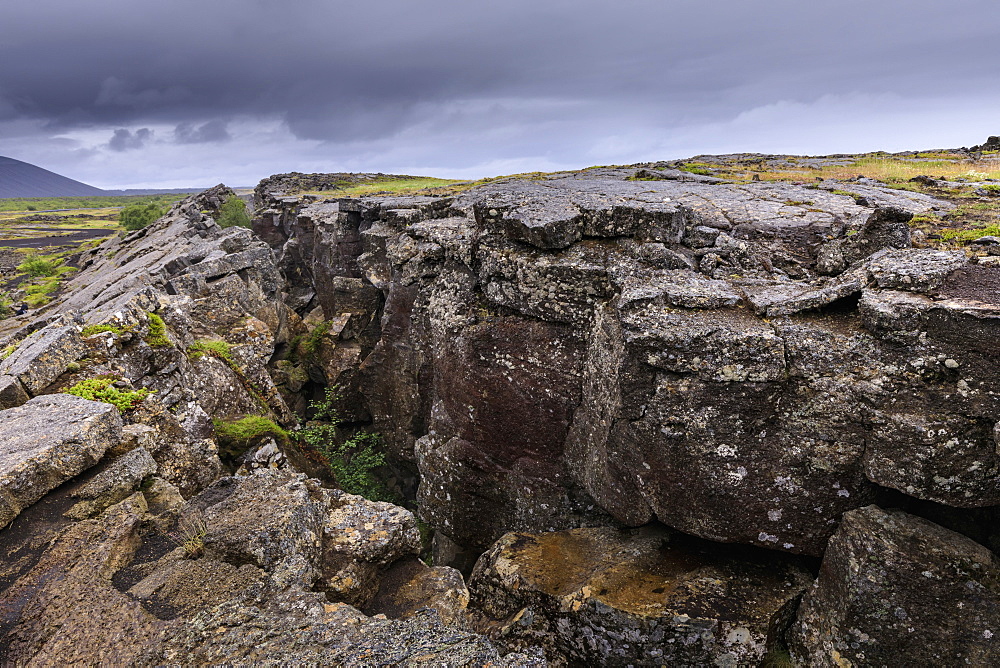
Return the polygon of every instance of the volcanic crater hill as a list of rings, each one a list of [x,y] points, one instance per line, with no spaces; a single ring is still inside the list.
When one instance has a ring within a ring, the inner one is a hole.
[[[15,662],[223,663],[249,661],[474,665],[774,665],[992,665],[1000,626],[998,374],[993,352],[1000,322],[1000,270],[988,239],[969,248],[914,246],[914,221],[954,216],[957,194],[989,201],[988,183],[942,184],[903,190],[869,179],[742,183],[659,164],[500,179],[445,195],[328,198],[291,192],[304,181],[340,183],[343,175],[277,175],[257,187],[254,229],[220,228],[212,219],[229,193],[222,186],[181,202],[157,223],[86,252],[67,291],[44,309],[0,322],[5,358],[0,364],[0,546],[0,651]],[[306,405],[334,385],[347,426],[380,433],[389,462],[381,473],[413,510],[340,492],[315,455],[270,432],[220,455],[218,428],[246,415],[265,416],[290,429],[311,416]],[[125,411],[58,391],[102,375],[122,391],[153,393]],[[433,568],[424,563],[417,517],[432,531]]]
[[[108,195],[108,193],[100,189],[19,160],[0,156],[0,198],[92,196]]]

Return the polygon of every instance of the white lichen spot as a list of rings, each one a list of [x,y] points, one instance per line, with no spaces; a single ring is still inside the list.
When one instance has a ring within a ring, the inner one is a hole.
[[[740,467],[733,471],[728,471],[727,474],[730,478],[734,484],[739,484],[746,477],[747,473],[747,469],[741,465]]]
[[[782,511],[777,509],[768,511],[768,518],[773,522],[777,522],[781,520],[782,516]]]
[[[850,497],[850,493],[847,489],[842,489],[837,492],[837,496],[840,497]]]
[[[761,542],[765,542],[778,543],[778,537],[773,535],[768,534],[765,532],[760,532],[757,539]]]

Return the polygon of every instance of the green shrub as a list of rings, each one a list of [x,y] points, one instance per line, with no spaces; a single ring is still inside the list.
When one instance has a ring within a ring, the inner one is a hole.
[[[236,226],[250,228],[252,222],[246,210],[246,206],[243,200],[235,196],[230,196],[221,206],[218,221],[219,226],[225,228]]]
[[[338,430],[341,420],[333,405],[337,397],[336,388],[328,388],[322,400],[311,402],[310,407],[314,412],[313,423],[293,434],[296,440],[319,453],[323,458],[337,483],[344,491],[377,501],[396,501],[395,497],[375,475],[375,471],[386,463],[380,438],[376,433],[358,432],[340,444]]]
[[[119,211],[119,221],[123,228],[130,231],[141,229],[161,217],[166,213],[166,209],[155,203],[151,202],[146,204],[136,204],[125,206]]]
[[[147,344],[153,347],[163,347],[170,346],[171,342],[167,336],[165,323],[159,315],[150,312],[146,314],[149,321],[149,330],[145,340]]]
[[[90,400],[99,401],[113,405],[121,412],[125,412],[134,408],[153,393],[144,387],[133,391],[124,391],[112,386],[116,381],[120,380],[120,376],[109,375],[83,380],[63,392]]]
[[[48,277],[56,274],[59,263],[53,260],[45,258],[36,254],[29,254],[22,263],[18,265],[17,269],[33,277]]]

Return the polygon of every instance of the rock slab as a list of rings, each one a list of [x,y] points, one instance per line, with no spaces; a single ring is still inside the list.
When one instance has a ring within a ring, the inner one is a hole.
[[[26,507],[38,500],[49,491],[97,463],[108,449],[118,443],[121,435],[122,421],[117,409],[109,404],[86,400],[72,395],[59,394],[36,397],[22,406],[0,412],[0,527],[6,526]]]

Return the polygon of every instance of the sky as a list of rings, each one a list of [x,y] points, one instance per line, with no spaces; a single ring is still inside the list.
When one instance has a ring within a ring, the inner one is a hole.
[[[250,186],[272,173],[362,171],[468,178],[683,158],[704,153],[744,152],[819,154],[966,147],[1000,134],[1000,13],[995,0],[843,0],[816,3],[799,0],[501,0],[352,0],[98,0],[0,0],[0,153],[102,188],[165,188],[215,185]]]

